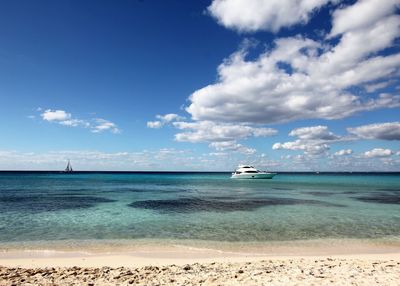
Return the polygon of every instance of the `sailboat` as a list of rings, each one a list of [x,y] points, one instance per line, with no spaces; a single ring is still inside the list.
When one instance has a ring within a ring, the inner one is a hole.
[[[64,172],[67,173],[72,173],[73,171],[72,167],[70,163],[70,160],[68,160],[68,163],[66,168]]]

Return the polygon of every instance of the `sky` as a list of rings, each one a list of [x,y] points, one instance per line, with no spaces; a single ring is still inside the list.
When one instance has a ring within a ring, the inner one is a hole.
[[[325,0],[202,0],[192,1],[170,0],[58,0],[8,0],[0,2],[0,170],[63,170],[69,158],[75,170],[188,171],[231,171],[240,163],[252,164],[262,170],[281,171],[400,171],[400,0],[361,0],[355,1]]]

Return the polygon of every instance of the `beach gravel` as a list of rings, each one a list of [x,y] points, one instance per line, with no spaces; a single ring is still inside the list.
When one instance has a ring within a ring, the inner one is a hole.
[[[335,259],[329,258],[316,260],[305,258],[301,259],[275,260],[264,260],[256,262],[225,263],[197,263],[180,266],[175,265],[161,266],[149,266],[138,268],[131,268],[121,267],[117,268],[105,267],[98,268],[78,267],[36,268],[22,268],[0,267],[0,285],[143,285],[252,285],[393,285],[400,285],[400,261],[388,260]]]

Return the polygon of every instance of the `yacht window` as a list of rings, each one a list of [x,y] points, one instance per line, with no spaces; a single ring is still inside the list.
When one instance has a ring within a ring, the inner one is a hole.
[[[245,171],[245,173],[259,173],[256,171]]]
[[[241,172],[237,171],[236,174],[241,174]]]

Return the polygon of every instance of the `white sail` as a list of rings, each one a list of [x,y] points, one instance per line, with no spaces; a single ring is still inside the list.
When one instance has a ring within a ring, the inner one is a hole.
[[[70,160],[68,160],[67,166],[65,170],[65,172],[73,172],[72,165],[71,167]]]

